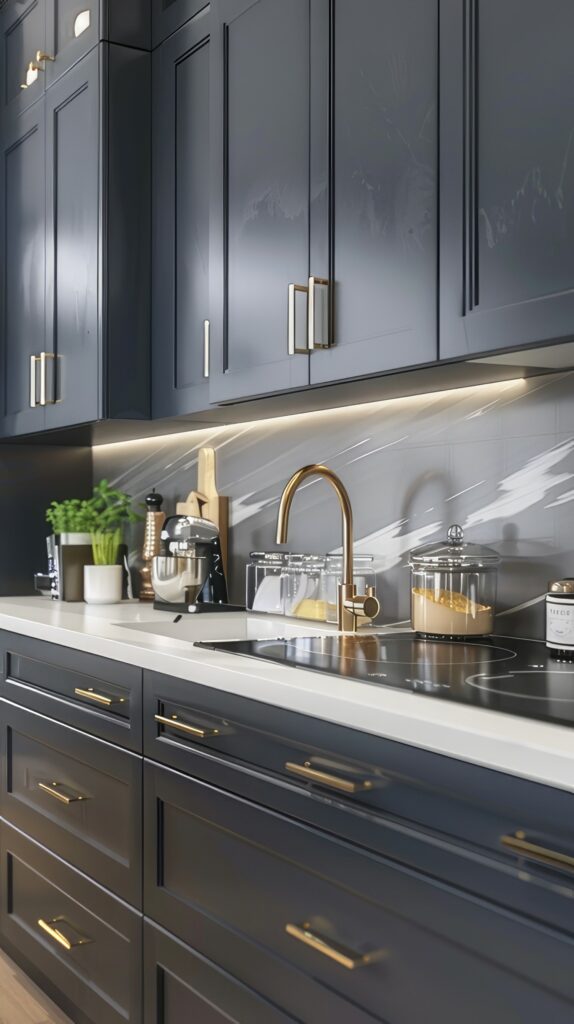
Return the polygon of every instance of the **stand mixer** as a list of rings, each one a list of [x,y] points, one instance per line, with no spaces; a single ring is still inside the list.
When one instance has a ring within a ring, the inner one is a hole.
[[[178,611],[198,611],[229,610],[226,579],[223,563],[219,530],[215,524],[204,518],[188,515],[176,515],[166,519],[161,533],[162,553],[152,558],[151,573],[152,583],[156,598],[154,605],[158,609]]]

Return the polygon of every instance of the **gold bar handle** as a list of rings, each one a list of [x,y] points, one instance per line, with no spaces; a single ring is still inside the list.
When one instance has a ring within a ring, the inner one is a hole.
[[[371,789],[373,784],[368,780],[357,782],[349,779],[341,778],[335,775],[313,768],[310,762],[306,762],[302,764],[291,762],[286,762],[284,768],[291,773],[305,779],[334,789],[338,791],[350,794],[354,794],[358,792]]]
[[[539,861],[549,866],[568,871],[574,873],[574,856],[549,849],[528,841],[524,832],[518,832],[513,835],[505,835],[501,837],[500,841],[503,846],[511,851],[528,859]]]
[[[354,970],[362,966],[368,965],[373,959],[367,954],[359,954],[339,944],[329,941],[318,933],[312,930],[308,922],[301,925],[286,923],[285,932],[298,941],[310,947],[348,970]]]
[[[121,704],[126,703],[126,699],[118,697],[111,697],[107,695],[96,692],[92,687],[86,689],[76,688],[73,690],[75,695],[92,701],[106,707],[112,706],[114,704]]]
[[[54,57],[46,53],[40,49],[38,49],[35,56],[35,60],[38,64],[47,62],[46,61],[52,62],[56,61]]]
[[[291,356],[297,354],[303,354],[308,355],[309,350],[307,346],[303,347],[297,347],[296,340],[296,292],[308,294],[308,287],[304,285],[290,283],[288,286],[288,354]]]
[[[76,802],[86,801],[87,797],[80,794],[75,794],[71,791],[67,791],[63,784],[55,781],[50,783],[38,782],[38,788],[58,801],[67,805]]]
[[[310,276],[308,280],[308,347],[311,352],[315,349],[325,349],[330,347],[328,337],[326,341],[317,340],[315,334],[315,289],[316,285],[328,287],[329,283],[328,279],[314,276]]]
[[[210,374],[210,321],[206,318],[203,322],[203,377],[207,379]]]
[[[36,390],[36,364],[39,360],[39,356],[35,355],[30,355],[30,407],[35,409],[38,405]]]
[[[206,728],[192,725],[181,720],[175,715],[169,717],[155,713],[154,717],[155,721],[162,725],[179,730],[197,738],[207,738],[219,735],[220,731],[214,728]]]
[[[65,919],[61,917],[46,920],[41,918],[37,920],[38,926],[47,934],[66,950],[69,951],[75,947],[90,944],[92,940],[87,937],[79,935],[73,940],[67,937],[60,928],[55,927],[55,925],[66,925]]]
[[[40,405],[45,406],[48,404],[55,404],[55,398],[48,400],[47,397],[47,360],[54,360],[54,354],[42,351],[39,356],[40,366]]]

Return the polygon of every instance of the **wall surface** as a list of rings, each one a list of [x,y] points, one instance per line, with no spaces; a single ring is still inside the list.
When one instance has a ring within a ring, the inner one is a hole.
[[[231,598],[240,601],[244,592],[244,564],[251,550],[273,549],[277,507],[283,485],[294,470],[310,462],[323,462],[339,473],[350,493],[354,506],[356,551],[375,554],[383,622],[396,622],[409,617],[408,553],[413,547],[442,536],[451,523],[461,523],[467,539],[494,546],[503,558],[500,572],[498,632],[543,636],[543,604],[538,600],[549,579],[574,575],[574,373],[393,400],[364,406],[94,448],[95,479],[105,476],[141,500],[153,485],[164,494],[167,513],[196,485],[197,450],[205,444],[217,449],[219,490],[231,497]],[[335,497],[325,481],[311,480],[302,487],[292,510],[289,550],[320,553],[337,549],[340,544],[340,519]],[[140,539],[141,529],[131,537],[132,561]]]

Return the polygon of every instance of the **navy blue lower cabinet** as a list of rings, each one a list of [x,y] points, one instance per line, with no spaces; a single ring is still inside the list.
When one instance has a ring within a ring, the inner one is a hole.
[[[534,848],[574,856],[574,795],[570,793],[406,745],[178,679],[148,672],[144,673],[144,755],[220,788],[316,827],[390,859],[545,924],[574,934],[574,871],[556,859],[531,856],[512,840],[522,831]],[[310,779],[296,770],[306,764],[323,773],[323,781]],[[174,714],[179,725],[200,726],[206,734],[202,738],[172,724]],[[346,783],[346,791],[335,785]]]
[[[151,922],[144,923],[144,1024],[188,1024],[192,1021],[198,1024],[223,1024],[231,1021],[249,1024],[296,1024],[293,1018],[289,1017],[240,982]]]
[[[396,1024],[464,1022],[469,1024],[537,1024],[541,1020],[570,1024],[574,1018],[574,941],[419,874],[184,775],[148,763],[144,765],[144,846],[146,853],[143,911],[186,943],[305,1024],[326,1020],[349,1024],[371,1020]],[[244,948],[240,960],[226,938],[231,932]],[[273,964],[287,974],[273,976]]]

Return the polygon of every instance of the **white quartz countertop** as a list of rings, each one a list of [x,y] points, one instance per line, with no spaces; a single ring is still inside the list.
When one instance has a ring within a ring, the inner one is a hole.
[[[332,627],[262,615],[231,613],[189,615],[174,624],[173,615],[134,601],[102,607],[51,601],[45,597],[0,598],[0,629],[161,672],[252,699],[574,792],[574,730],[569,728],[400,691],[264,661],[193,647],[193,640],[207,641],[317,635],[333,631]]]

